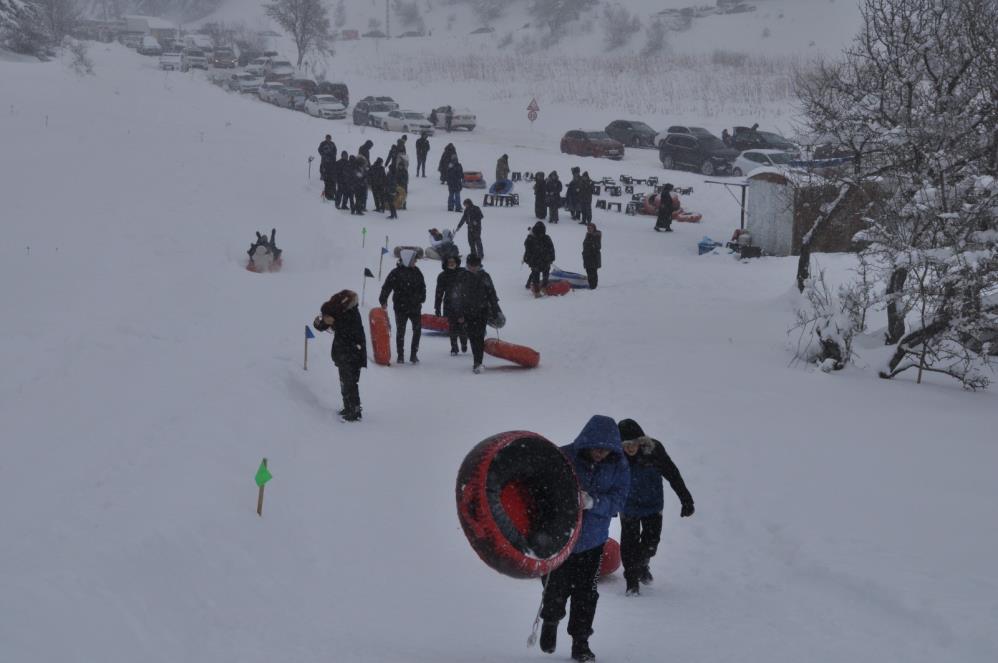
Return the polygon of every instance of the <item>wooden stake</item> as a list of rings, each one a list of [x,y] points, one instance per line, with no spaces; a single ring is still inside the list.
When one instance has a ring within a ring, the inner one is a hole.
[[[265,484],[259,487],[258,501],[257,510],[258,516],[262,516],[262,511],[263,505]],[[267,465],[267,460],[265,457],[262,462],[264,467],[268,466]]]

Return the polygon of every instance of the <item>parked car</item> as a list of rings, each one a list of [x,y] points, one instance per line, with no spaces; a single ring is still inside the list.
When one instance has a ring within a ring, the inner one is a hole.
[[[734,161],[731,173],[734,176],[741,177],[760,167],[768,167],[782,169],[789,169],[792,165],[793,156],[781,150],[760,149],[744,151]]]
[[[295,70],[289,61],[282,60],[269,60],[264,68],[264,76],[267,81],[286,80],[293,78],[295,74]]]
[[[344,106],[349,106],[349,90],[347,84],[340,82],[334,82],[322,81],[318,83],[316,94],[336,96]]]
[[[178,51],[161,53],[159,60],[159,69],[164,70],[171,70],[178,71],[182,69],[183,61],[182,53]]]
[[[423,133],[434,134],[434,129],[424,114],[415,111],[407,110],[394,110],[387,113],[381,123],[381,129],[391,131],[401,131],[407,133]]]
[[[386,113],[394,110],[391,105],[383,102],[361,100],[353,107],[353,121],[355,125],[370,126],[375,126],[371,114],[374,113]]]
[[[656,135],[655,140],[655,146],[659,147],[669,134],[682,134],[718,138],[706,128],[701,127],[680,125],[669,126],[667,130]]]
[[[615,160],[619,160],[623,158],[625,151],[624,145],[613,139],[603,131],[591,131],[573,130],[567,132],[561,140],[560,149],[564,153],[582,156],[605,157]]]
[[[137,48],[137,53],[144,55],[161,55],[163,51],[162,47],[155,37],[148,35],[142,38],[141,42]]]
[[[216,68],[235,68],[238,61],[233,51],[228,48],[218,48],[213,52],[212,61],[212,65]]]
[[[762,149],[771,149],[782,150],[797,157],[801,155],[798,147],[782,136],[773,132],[763,131],[747,127],[734,127],[731,141],[734,148],[740,151]]]
[[[251,61],[246,65],[245,70],[246,72],[263,76],[265,72],[265,69],[270,59],[266,57],[259,57]]]
[[[284,85],[278,82],[265,82],[258,87],[258,95],[261,100],[270,103],[274,103],[274,98],[278,91],[283,90]]]
[[[657,132],[644,122],[625,120],[616,120],[607,125],[605,131],[610,137],[627,146],[634,147],[646,147],[650,148],[656,145],[655,140]]]
[[[238,58],[238,67],[246,67],[255,60],[260,58],[262,54],[256,50],[248,48],[240,48]]]
[[[181,71],[188,71],[193,68],[200,68],[206,70],[208,69],[208,61],[204,52],[198,49],[188,48],[183,51]]]
[[[283,81],[285,85],[298,88],[305,92],[307,97],[314,96],[318,93],[318,86],[316,82],[310,79],[305,79],[294,78],[284,81]]]
[[[243,72],[232,74],[227,78],[223,79],[222,85],[228,90],[243,93],[257,93],[264,80],[261,76]]]
[[[707,176],[731,173],[734,161],[738,155],[737,151],[726,146],[720,139],[711,135],[705,136],[692,134],[674,133],[668,135],[660,145],[659,157],[664,169],[674,169],[682,167],[696,170]]]
[[[367,96],[360,101],[377,102],[390,106],[390,110],[395,110],[399,109],[399,104],[395,102],[393,98],[389,96]]]
[[[434,124],[435,128],[447,129],[447,113],[449,109],[451,113],[451,130],[462,128],[473,131],[477,123],[477,119],[476,115],[466,108],[454,108],[450,106],[444,106],[433,109],[431,116],[435,121]]]
[[[331,95],[316,95],[308,98],[305,103],[304,108],[305,112],[313,116],[328,119],[344,119],[346,116],[346,107],[335,97]]]
[[[303,110],[307,97],[304,91],[297,88],[284,85],[273,94],[273,103],[276,105],[289,108],[293,110]]]

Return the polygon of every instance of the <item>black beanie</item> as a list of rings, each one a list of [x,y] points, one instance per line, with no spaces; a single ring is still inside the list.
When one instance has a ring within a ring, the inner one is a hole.
[[[622,442],[636,439],[645,436],[644,432],[637,422],[632,419],[624,419],[619,422],[618,426]]]

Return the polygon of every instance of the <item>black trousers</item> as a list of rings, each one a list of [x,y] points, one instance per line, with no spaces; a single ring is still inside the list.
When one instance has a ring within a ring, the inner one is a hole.
[[[542,578],[545,588],[541,611],[541,619],[546,622],[558,622],[566,615],[566,602],[571,599],[569,621],[567,630],[573,639],[587,640],[593,633],[592,629],[598,598],[597,583],[603,545],[584,552],[570,555],[564,563],[549,575]]]
[[[449,332],[451,351],[458,352],[458,340],[460,340],[460,345],[462,350],[466,350],[468,343],[468,335],[466,329],[465,323],[460,322],[459,316],[448,315]]]
[[[558,203],[553,203],[548,206],[549,216],[549,223],[559,223],[559,207]]]
[[[544,220],[547,215],[547,208],[545,198],[539,196],[535,196],[535,217],[540,220]]]
[[[592,204],[582,206],[581,215],[581,220],[585,223],[589,224],[592,220]]]
[[[417,178],[422,172],[422,177],[426,178],[426,156],[421,156],[417,155],[417,159],[416,174]]]
[[[548,285],[549,275],[549,269],[531,269],[531,270],[528,280],[528,287],[532,287],[535,286],[539,288],[544,288]]]
[[[475,255],[481,258],[484,258],[484,253],[481,235],[469,233],[468,236],[469,248],[470,254]]]
[[[404,357],[405,337],[407,323],[411,323],[412,331],[411,352],[410,357],[417,354],[418,352],[421,335],[421,313],[418,311],[406,311],[395,308],[397,358],[401,359]]]
[[[337,193],[337,189],[335,180],[329,179],[324,180],[324,199],[331,201],[335,200]]]
[[[379,186],[377,187],[371,186],[371,194],[376,212],[384,212],[385,198],[385,189]]]
[[[661,537],[663,519],[661,513],[641,518],[621,516],[621,555],[624,568],[624,575],[626,580],[633,581],[638,579],[643,569],[656,553]]]
[[[337,366],[338,370],[344,409],[350,411],[355,411],[361,407],[359,392],[359,380],[361,367],[346,364]]]
[[[483,361],[484,351],[484,345],[486,330],[487,318],[465,317],[465,325],[468,339],[471,346],[474,365],[481,365]]]
[[[595,268],[586,268],[586,272],[590,289],[596,289],[598,284],[598,270]]]

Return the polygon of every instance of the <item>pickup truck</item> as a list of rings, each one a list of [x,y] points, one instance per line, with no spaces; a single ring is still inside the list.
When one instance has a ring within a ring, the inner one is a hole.
[[[182,69],[182,54],[179,52],[165,52],[160,55],[159,62],[159,69],[164,70],[173,70],[178,71]]]

